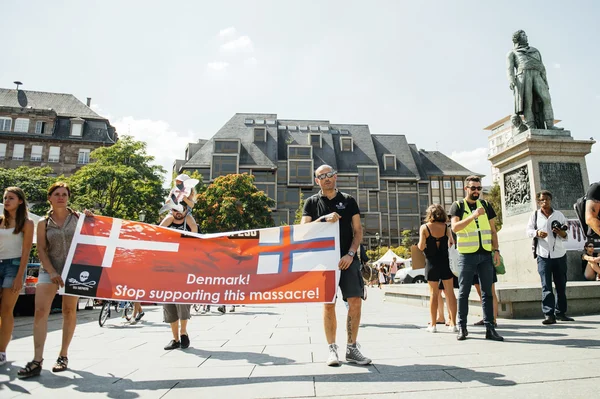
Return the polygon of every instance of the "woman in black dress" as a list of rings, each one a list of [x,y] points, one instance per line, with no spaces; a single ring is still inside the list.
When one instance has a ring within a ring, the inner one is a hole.
[[[436,323],[438,304],[439,284],[439,280],[443,281],[444,290],[450,316],[449,330],[453,332],[457,331],[455,323],[456,319],[457,305],[456,299],[453,288],[453,274],[450,268],[449,263],[448,248],[454,243],[450,229],[446,225],[448,217],[442,206],[438,204],[433,204],[426,210],[425,224],[420,227],[420,238],[417,246],[420,250],[425,252],[426,259],[425,276],[428,282],[430,290],[430,316],[431,320],[427,330],[430,332],[437,332]]]

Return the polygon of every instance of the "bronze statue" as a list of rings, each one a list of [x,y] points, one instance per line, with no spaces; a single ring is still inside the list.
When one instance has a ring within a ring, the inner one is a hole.
[[[507,58],[508,77],[511,89],[514,93],[515,117],[513,115],[513,123],[518,129],[521,124],[520,114],[524,116],[524,122],[528,129],[541,129],[562,130],[562,128],[554,126],[554,117],[545,68],[539,51],[533,47],[529,46],[527,36],[522,29],[513,34],[514,48],[508,53]]]

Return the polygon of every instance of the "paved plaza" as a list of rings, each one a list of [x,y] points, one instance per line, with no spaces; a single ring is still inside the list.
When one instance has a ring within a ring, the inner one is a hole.
[[[469,326],[469,340],[461,342],[443,328],[436,334],[426,333],[427,309],[383,301],[383,290],[369,288],[369,299],[365,303],[359,341],[365,354],[374,360],[371,366],[355,366],[343,362],[340,367],[327,367],[324,363],[327,353],[321,315],[321,305],[283,305],[238,307],[235,313],[194,315],[189,326],[191,347],[185,350],[164,351],[163,347],[171,338],[169,327],[162,320],[162,308],[148,306],[142,323],[131,325],[113,317],[102,329],[97,322],[99,309],[79,311],[79,322],[69,355],[71,370],[55,375],[50,370],[58,354],[61,336],[59,314],[51,315],[43,375],[27,380],[16,379],[17,369],[32,358],[32,317],[19,317],[8,353],[9,363],[0,368],[0,398],[25,397],[47,397],[174,398],[189,397],[212,398],[279,398],[328,397],[350,398],[509,397],[595,397],[600,383],[600,316],[580,316],[572,323],[543,326],[539,320],[500,320],[498,331],[507,339],[504,343],[485,341],[483,327]],[[344,325],[346,310],[342,302],[337,306],[340,327]],[[345,329],[338,330],[338,343],[344,349]],[[479,319],[474,315],[470,324]]]

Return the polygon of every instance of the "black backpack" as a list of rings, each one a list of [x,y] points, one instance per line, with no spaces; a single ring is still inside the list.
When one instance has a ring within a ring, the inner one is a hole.
[[[574,205],[574,209],[576,213],[581,226],[584,233],[587,237],[595,239],[600,238],[596,232],[587,225],[586,220],[585,213],[587,198],[588,197],[584,195],[583,197],[577,199]]]

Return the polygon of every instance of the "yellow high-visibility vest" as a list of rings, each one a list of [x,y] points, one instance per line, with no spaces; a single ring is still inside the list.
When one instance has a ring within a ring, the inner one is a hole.
[[[481,235],[481,244],[486,251],[492,251],[492,232],[488,217],[487,212],[477,218],[479,228],[473,219],[464,229],[456,233],[457,235],[457,248],[459,252],[465,254],[478,252],[480,245],[479,235]],[[463,200],[464,204],[464,211],[462,216],[462,220],[470,217],[472,213],[468,205],[466,200]],[[484,207],[478,199],[476,202],[477,208]]]

